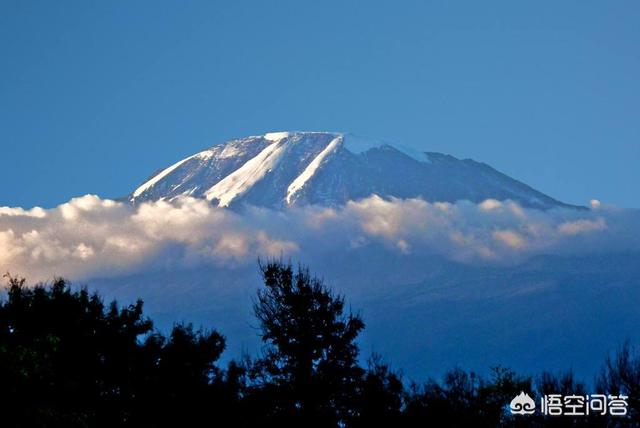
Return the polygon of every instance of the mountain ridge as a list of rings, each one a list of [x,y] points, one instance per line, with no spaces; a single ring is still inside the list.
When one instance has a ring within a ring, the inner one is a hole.
[[[382,197],[412,198],[419,197],[432,202],[454,202],[460,200],[469,200],[476,203],[488,199],[513,200],[526,207],[544,209],[559,207],[583,209],[584,207],[566,204],[498,171],[487,164],[470,159],[459,159],[447,154],[417,150],[376,140],[366,139],[348,133],[328,132],[284,131],[230,140],[194,154],[160,170],[132,192],[126,199],[133,204],[161,199],[170,200],[180,196],[204,198],[221,207],[235,207],[247,204],[280,209],[298,205],[316,204],[334,206],[375,194]]]

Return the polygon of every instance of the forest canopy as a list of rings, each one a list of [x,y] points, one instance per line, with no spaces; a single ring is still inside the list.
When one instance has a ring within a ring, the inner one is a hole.
[[[176,324],[166,334],[154,328],[153,321],[144,315],[142,300],[123,306],[114,301],[109,303],[86,288],[75,288],[62,279],[29,287],[24,279],[8,277],[6,292],[0,304],[0,401],[4,427],[130,427],[199,426],[361,427],[382,426],[405,427],[521,427],[565,426],[580,427],[638,426],[640,387],[640,355],[627,343],[616,354],[605,361],[592,389],[604,394],[625,394],[629,396],[627,416],[555,417],[540,415],[511,415],[507,408],[512,399],[524,390],[536,399],[546,394],[588,394],[587,387],[569,372],[523,376],[503,367],[495,367],[487,377],[457,368],[443,367],[443,377],[419,383],[405,379],[379,356],[361,356],[357,339],[366,324],[362,318],[349,310],[345,299],[306,269],[275,260],[259,265],[264,285],[257,292],[253,307],[264,349],[259,355],[239,357],[224,366],[218,361],[225,348],[225,335],[214,329],[195,328],[189,324]]]

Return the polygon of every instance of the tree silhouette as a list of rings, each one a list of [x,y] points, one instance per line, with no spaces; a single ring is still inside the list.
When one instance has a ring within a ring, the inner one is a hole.
[[[298,426],[335,426],[352,418],[352,401],[363,371],[357,364],[358,348],[354,341],[365,325],[360,317],[351,313],[346,314],[344,298],[336,295],[317,278],[311,276],[307,269],[299,268],[294,272],[291,265],[274,261],[260,266],[264,281],[265,288],[259,291],[254,307],[255,314],[260,323],[261,338],[266,345],[264,356],[255,362],[254,373],[259,389],[269,394],[274,405],[271,410],[274,421],[285,419]]]
[[[214,330],[195,330],[191,325],[175,324],[167,335],[155,330],[151,321],[143,315],[142,301],[121,308],[116,302],[105,305],[99,295],[71,287],[62,279],[28,288],[23,280],[10,277],[6,293],[0,295],[0,428],[63,427],[134,427],[138,428],[226,426],[239,427],[271,426],[288,427],[427,427],[585,427],[639,427],[640,355],[626,343],[614,356],[607,359],[595,386],[595,393],[629,395],[628,416],[551,417],[540,414],[511,416],[506,406],[522,390],[539,400],[544,394],[585,395],[589,390],[569,372],[561,374],[542,373],[535,381],[504,368],[494,368],[489,378],[459,369],[447,372],[441,381],[431,380],[420,386],[414,383],[407,389],[398,375],[374,355],[366,370],[359,366],[356,338],[365,325],[360,318],[345,309],[345,301],[306,270],[276,261],[260,266],[264,282],[253,305],[265,347],[261,356],[254,360],[248,355],[223,369],[215,365],[225,347],[225,338]]]
[[[383,363],[380,356],[375,355],[370,358],[368,369],[361,381],[356,404],[357,416],[351,424],[355,427],[390,426],[399,426],[402,412],[404,388],[400,376],[391,370],[388,365]]]
[[[603,368],[597,379],[598,389],[604,393],[617,395],[622,394],[628,396],[629,410],[629,418],[639,421],[638,425],[640,426],[640,348],[633,348],[627,340],[620,348],[614,356],[607,357]]]
[[[518,377],[513,371],[498,367],[492,370],[492,378],[487,381],[473,372],[469,373],[459,369],[455,369],[446,373],[442,382],[431,380],[421,387],[414,385],[408,394],[406,406],[403,416],[403,426],[412,427],[421,427],[427,422],[439,427],[463,428],[471,426],[476,427],[489,427],[512,426],[511,421],[506,418],[505,407],[519,391],[530,391],[531,383],[530,379]]]
[[[168,339],[153,330],[152,322],[143,316],[142,301],[120,309],[115,301],[106,307],[98,295],[90,295],[86,289],[73,291],[64,280],[57,280],[50,286],[25,287],[25,281],[10,277],[6,300],[0,306],[0,403],[4,408],[1,426],[32,427],[57,427],[165,426],[166,421],[186,421],[193,415],[204,415],[204,402],[216,396],[218,402],[224,402],[225,396],[219,395],[221,377],[214,365],[224,347],[224,339],[216,332],[194,332],[190,326],[175,326]]]

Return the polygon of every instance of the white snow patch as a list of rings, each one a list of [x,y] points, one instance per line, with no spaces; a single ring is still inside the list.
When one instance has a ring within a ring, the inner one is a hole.
[[[236,146],[231,144],[227,144],[222,151],[218,157],[222,159],[234,157],[239,155],[242,154],[241,150]]]
[[[291,135],[290,134],[289,132],[273,132],[269,133],[266,133],[264,136],[265,139],[271,141],[279,141],[283,139],[287,138]]]
[[[245,192],[264,177],[279,161],[286,145],[280,140],[271,144],[265,148],[256,156],[250,159],[238,169],[221,180],[205,192],[206,199],[210,201],[214,199],[218,199],[218,206],[225,207],[229,205],[233,199]]]
[[[198,153],[182,160],[176,163],[165,169],[156,175],[136,189],[133,193],[131,200],[133,200],[147,190],[152,187],[161,180],[183,164],[187,161],[199,155],[201,153]]]
[[[210,149],[211,150],[207,150],[197,153],[195,156],[203,160],[206,160],[211,158],[215,155],[215,151]]]
[[[303,188],[305,184],[315,173],[325,158],[336,150],[344,138],[340,135],[332,140],[307,166],[301,174],[288,186],[286,200],[287,204],[291,203],[293,197],[299,190]]]
[[[190,196],[197,190],[199,186],[196,186],[191,189],[183,192],[180,194],[183,196]]]

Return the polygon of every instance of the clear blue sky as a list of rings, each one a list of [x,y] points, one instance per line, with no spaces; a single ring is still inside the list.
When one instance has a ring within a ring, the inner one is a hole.
[[[483,161],[563,201],[585,204],[591,197],[626,207],[640,207],[640,2],[636,1],[304,1],[39,1],[7,0],[0,1],[0,149],[3,162],[0,171],[0,205],[49,207],[89,192],[108,198],[126,195],[154,171],[201,149],[230,138],[284,129],[345,131]]]

